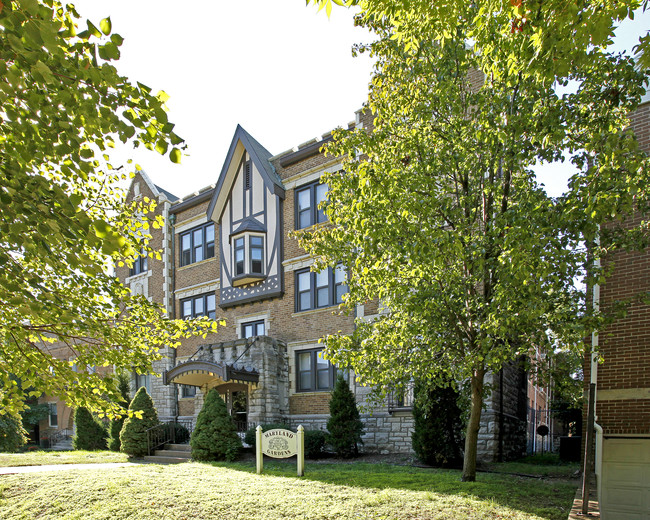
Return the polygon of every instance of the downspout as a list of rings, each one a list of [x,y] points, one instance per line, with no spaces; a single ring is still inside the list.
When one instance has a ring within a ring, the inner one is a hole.
[[[593,426],[596,432],[596,439],[594,468],[596,476],[597,494],[599,504],[601,500],[602,448],[603,448],[603,429],[597,422],[597,387],[598,355],[599,339],[598,330],[592,332],[591,358],[590,377],[590,383],[594,384],[595,391],[594,402],[594,422]],[[595,282],[592,297],[592,303],[594,312],[600,312],[600,284]],[[597,256],[594,263],[596,270],[600,273],[601,265],[601,258]],[[600,225],[596,233],[595,242],[596,247],[600,247]]]
[[[170,308],[171,306],[170,313],[171,319],[176,319],[176,304],[175,300],[176,284],[175,252],[175,230],[176,214],[169,214],[168,220],[170,225],[171,241],[171,281]],[[176,420],[179,415],[178,389],[174,384],[174,403]],[[176,358],[177,352],[174,348],[172,358],[172,368],[176,363]]]

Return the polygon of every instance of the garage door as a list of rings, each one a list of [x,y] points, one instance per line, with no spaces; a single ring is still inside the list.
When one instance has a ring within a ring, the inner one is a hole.
[[[650,520],[650,439],[621,439],[611,438],[604,440],[603,447],[601,517],[604,520]]]

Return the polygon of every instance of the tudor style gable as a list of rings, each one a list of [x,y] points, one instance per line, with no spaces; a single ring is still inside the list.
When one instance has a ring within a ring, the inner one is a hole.
[[[220,254],[221,308],[258,300],[282,295],[282,202],[286,192],[269,159],[272,155],[238,124],[207,213],[208,218],[217,223]]]

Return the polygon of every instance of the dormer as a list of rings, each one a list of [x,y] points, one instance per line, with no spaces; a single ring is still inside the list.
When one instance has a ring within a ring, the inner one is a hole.
[[[220,251],[221,293],[220,304],[222,308],[282,295],[282,202],[286,193],[281,181],[270,161],[271,154],[238,124],[207,213],[208,218],[217,224]]]

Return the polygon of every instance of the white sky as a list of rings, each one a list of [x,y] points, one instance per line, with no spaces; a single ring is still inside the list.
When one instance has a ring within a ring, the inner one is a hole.
[[[154,183],[181,197],[216,182],[236,126],[240,124],[274,155],[348,123],[366,99],[372,64],[367,54],[352,59],[352,44],[369,40],[368,32],[353,26],[352,12],[335,7],[330,18],[302,0],[244,0],[226,1],[112,0],[106,3],[95,0],[72,0],[83,20],[87,17],[97,24],[103,17],[110,16],[114,31],[124,38],[120,59],[116,64],[120,73],[151,87],[154,91],[165,90],[171,97],[168,103],[170,121],[176,124],[175,132],[187,141],[188,148],[180,166],[154,152],[125,150],[125,157],[131,157],[142,166]],[[638,36],[650,28],[650,11],[620,29],[616,44],[619,50],[629,49],[638,42]],[[552,165],[538,171],[550,195],[559,195],[566,186],[569,169]]]

